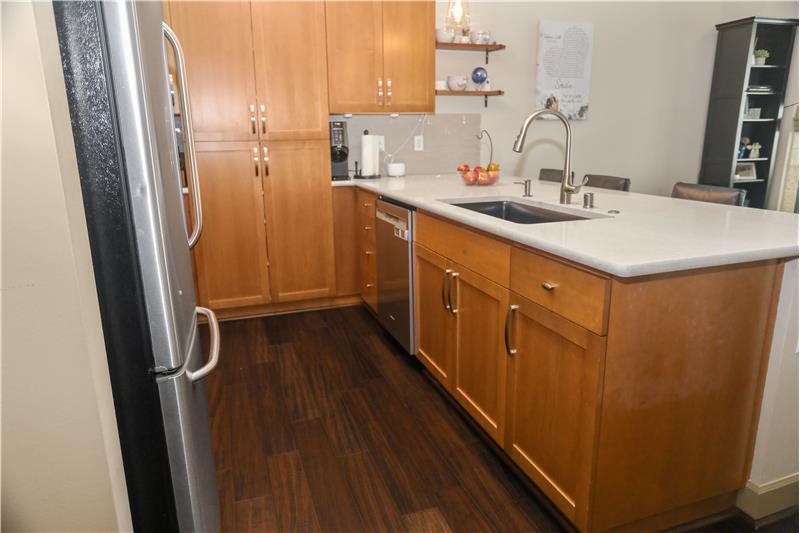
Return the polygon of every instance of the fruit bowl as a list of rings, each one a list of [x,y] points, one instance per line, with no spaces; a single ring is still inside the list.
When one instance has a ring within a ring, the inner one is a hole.
[[[478,165],[473,170],[466,164],[460,165],[457,170],[462,179],[463,183],[468,186],[475,185],[487,186],[496,183],[500,178],[500,169],[498,164],[493,162],[489,165],[488,170]]]

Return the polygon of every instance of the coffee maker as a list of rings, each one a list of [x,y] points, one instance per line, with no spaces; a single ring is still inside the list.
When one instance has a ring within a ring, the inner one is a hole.
[[[330,129],[331,156],[332,168],[332,180],[336,181],[349,179],[348,162],[349,149],[347,145],[347,124],[343,121],[330,121],[329,125]]]

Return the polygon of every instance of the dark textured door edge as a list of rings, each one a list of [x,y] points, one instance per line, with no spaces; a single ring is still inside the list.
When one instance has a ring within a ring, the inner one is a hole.
[[[115,114],[116,110],[111,88],[100,3],[85,1],[55,1],[53,5],[67,93],[104,336],[132,520],[135,531],[178,531],[178,525],[160,402],[156,382],[149,372],[154,362],[147,320],[127,184]]]

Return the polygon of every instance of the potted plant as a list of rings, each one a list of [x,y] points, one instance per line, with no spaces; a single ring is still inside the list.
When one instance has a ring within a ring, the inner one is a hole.
[[[764,65],[767,59],[770,55],[769,51],[765,49],[758,49],[753,52],[754,64],[757,65]]]

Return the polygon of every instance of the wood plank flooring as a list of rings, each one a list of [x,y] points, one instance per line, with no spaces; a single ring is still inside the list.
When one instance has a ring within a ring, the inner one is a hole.
[[[420,364],[397,348],[363,307],[346,308],[221,323],[221,352],[219,368],[207,379],[223,531],[294,531],[357,532],[388,531],[431,532],[513,531],[552,532],[565,530],[426,377]],[[717,524],[708,532],[726,531],[724,524]]]

